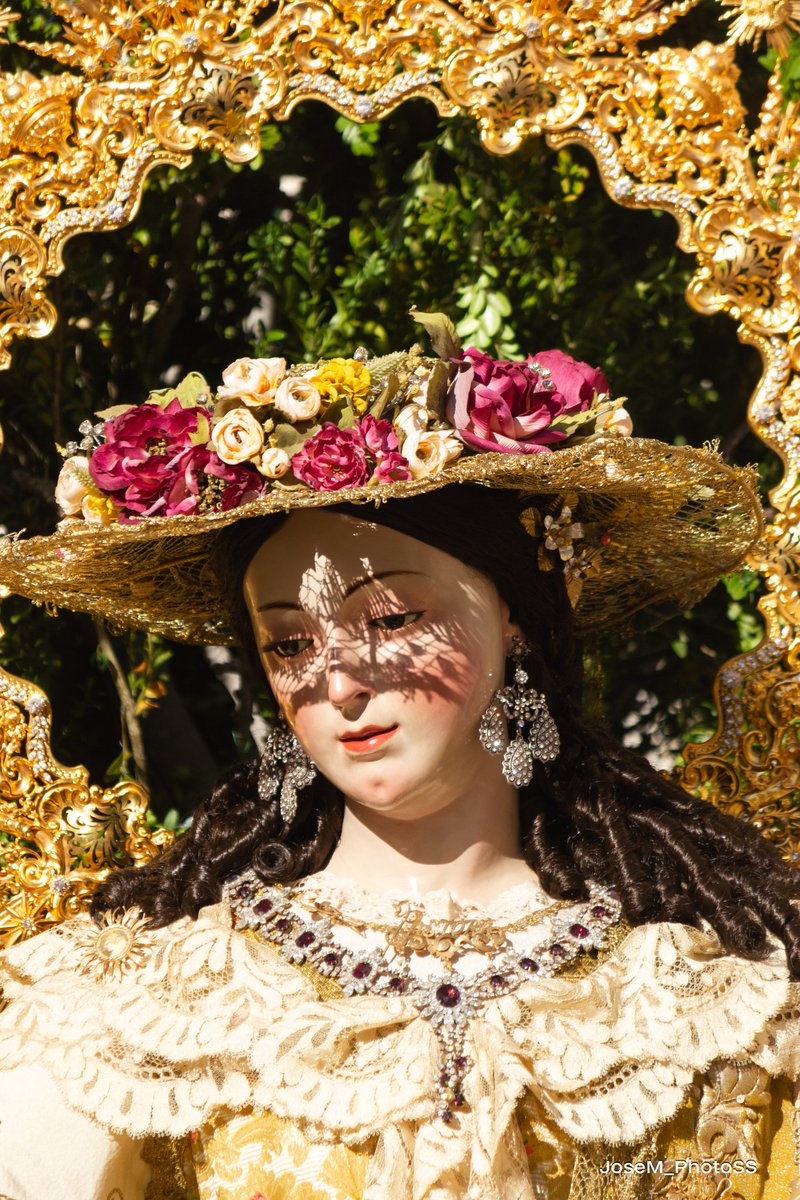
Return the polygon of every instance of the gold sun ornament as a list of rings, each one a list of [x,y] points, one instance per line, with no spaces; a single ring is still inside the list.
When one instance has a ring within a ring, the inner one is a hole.
[[[800,0],[722,0],[723,5],[731,9],[724,19],[730,21],[729,40],[735,43],[752,42],[756,47],[765,34],[769,45],[782,56],[786,54],[793,37],[800,29]]]
[[[78,946],[84,953],[84,959],[80,966],[81,973],[94,975],[101,981],[119,981],[131,971],[140,967],[146,962],[155,944],[153,936],[149,931],[149,920],[137,907],[103,913],[96,925],[85,930],[77,939]]]

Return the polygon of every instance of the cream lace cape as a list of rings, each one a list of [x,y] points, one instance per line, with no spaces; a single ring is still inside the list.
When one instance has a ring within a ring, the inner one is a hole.
[[[532,1194],[513,1114],[520,1096],[529,1089],[564,1133],[577,1142],[634,1143],[675,1115],[695,1075],[717,1059],[757,1063],[774,1076],[800,1074],[800,984],[790,983],[783,948],[776,944],[768,960],[754,963],[722,954],[714,934],[671,923],[636,927],[588,977],[572,980],[558,976],[530,983],[490,1004],[471,1024],[467,1050],[474,1063],[464,1082],[468,1110],[449,1128],[434,1116],[432,1085],[437,1069],[437,1044],[429,1026],[406,999],[363,996],[321,1001],[308,978],[263,944],[230,928],[230,912],[220,904],[153,934],[149,955],[138,969],[115,983],[85,972],[97,932],[87,917],[79,917],[8,952],[0,975],[9,1005],[0,1016],[0,1067],[36,1062],[48,1069],[68,1104],[111,1129],[135,1137],[156,1133],[178,1136],[199,1127],[221,1108],[263,1107],[300,1125],[310,1139],[354,1145],[375,1134],[378,1138],[364,1199],[450,1197],[448,1179],[469,1178],[475,1196],[523,1200]]]

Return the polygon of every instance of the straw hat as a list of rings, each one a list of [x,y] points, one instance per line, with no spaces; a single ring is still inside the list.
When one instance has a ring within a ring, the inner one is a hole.
[[[471,348],[461,355],[450,322],[439,315],[416,314],[428,328],[439,357],[425,357],[417,347],[375,360],[359,348],[352,357],[287,366],[283,359],[240,359],[227,368],[215,396],[200,375],[190,375],[178,388],[152,393],[145,403],[108,410],[81,426],[82,441],[70,444],[55,493],[66,515],[51,537],[10,536],[0,541],[0,585],[37,603],[85,612],[119,627],[145,629],[182,642],[215,643],[231,640],[224,601],[209,562],[215,541],[226,526],[246,518],[348,502],[371,506],[448,486],[470,483],[516,491],[540,567],[563,566],[579,632],[609,628],[666,605],[689,607],[709,591],[720,575],[736,567],[762,534],[763,519],[752,470],[727,466],[713,447],[674,446],[630,436],[630,421],[620,399],[612,399],[602,373],[557,351],[540,352],[519,363],[500,362]]]

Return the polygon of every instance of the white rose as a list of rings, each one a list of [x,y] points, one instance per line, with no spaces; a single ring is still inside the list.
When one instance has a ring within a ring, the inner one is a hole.
[[[232,397],[241,399],[246,406],[253,407],[263,406],[272,400],[276,389],[285,375],[286,363],[283,358],[256,359],[241,358],[236,360],[223,371],[223,386],[218,389],[217,395],[221,398]]]
[[[426,430],[430,414],[424,405],[417,403],[409,403],[399,410],[393,419],[393,425],[396,431],[405,437]]]
[[[91,488],[89,469],[89,459],[85,456],[75,456],[66,460],[61,469],[55,489],[55,499],[65,516],[74,516],[81,512],[83,502]]]
[[[220,459],[227,464],[234,465],[259,457],[264,445],[264,433],[260,424],[246,408],[235,408],[228,412],[214,425],[211,435],[211,442]]]
[[[319,412],[321,405],[321,396],[317,387],[305,377],[289,377],[284,379],[276,391],[272,402],[275,408],[291,422],[301,421],[311,419]]]
[[[463,444],[451,431],[427,431],[422,430],[409,434],[403,443],[401,452],[408,462],[412,478],[417,479],[439,473],[447,463],[457,458],[463,450]]]
[[[284,475],[289,469],[291,462],[290,457],[286,451],[280,448],[275,447],[265,449],[259,458],[254,461],[259,472],[267,478],[277,479]]]
[[[597,417],[596,432],[610,432],[622,436],[630,436],[633,429],[633,424],[631,416],[624,407],[619,407]]]

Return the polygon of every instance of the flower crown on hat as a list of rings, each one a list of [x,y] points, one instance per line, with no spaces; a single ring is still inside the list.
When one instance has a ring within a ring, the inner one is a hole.
[[[177,387],[152,392],[144,403],[111,407],[80,426],[81,440],[62,449],[65,458],[55,496],[66,518],[105,525],[138,523],[140,519],[232,510],[275,489],[329,491],[431,477],[459,458],[483,453],[544,454],[601,437],[628,436],[633,426],[620,398],[612,401],[604,374],[558,350],[538,352],[519,362],[497,360],[471,346],[462,353],[453,325],[445,315],[411,312],[428,329],[438,358],[424,356],[419,347],[373,360],[361,347],[351,356],[288,366],[283,358],[240,358],[227,367],[215,395],[201,375],[192,372]],[[562,561],[573,603],[600,547],[575,552],[575,543],[589,533],[573,520],[568,497],[561,511],[539,516],[540,564],[545,570]]]

